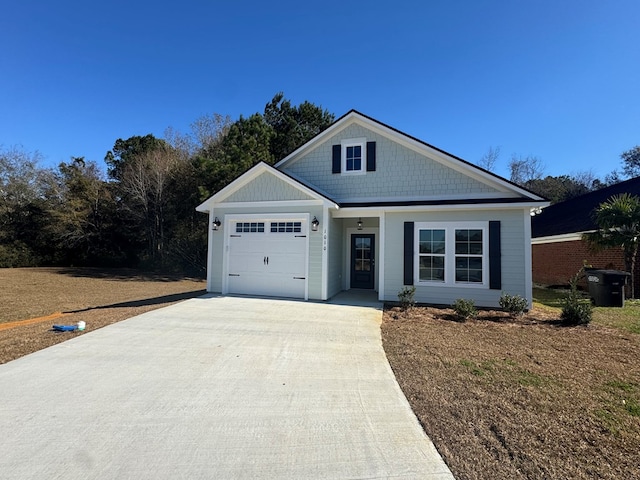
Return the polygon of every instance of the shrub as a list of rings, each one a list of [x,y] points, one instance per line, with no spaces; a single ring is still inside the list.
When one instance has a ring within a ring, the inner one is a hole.
[[[577,288],[577,283],[581,276],[582,270],[580,270],[570,281],[570,290],[563,300],[563,304],[561,316],[561,320],[564,325],[585,325],[591,322],[592,317],[593,307],[589,299],[583,299]]]
[[[398,294],[399,301],[403,310],[407,310],[411,308],[415,305],[415,294],[416,290],[415,286],[405,286]]]
[[[462,299],[458,299],[451,305],[460,320],[463,321],[467,320],[471,318],[475,318],[477,314],[477,311],[473,300]]]
[[[510,295],[503,292],[500,298],[499,303],[500,307],[507,312],[513,317],[520,316],[524,314],[527,310],[528,304],[527,300],[519,295]]]

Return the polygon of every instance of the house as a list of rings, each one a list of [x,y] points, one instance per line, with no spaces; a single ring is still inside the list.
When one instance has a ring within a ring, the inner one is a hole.
[[[273,166],[259,163],[196,208],[209,214],[207,290],[211,292],[326,300],[346,289],[374,289],[380,301],[398,301],[398,292],[406,286],[415,285],[417,303],[450,304],[459,298],[472,299],[479,306],[497,307],[502,292],[520,295],[531,302],[532,279],[531,264],[530,211],[549,204],[544,199],[502,178],[352,109],[318,135]]]
[[[596,231],[597,227],[593,215],[594,210],[601,204],[615,195],[629,193],[640,196],[640,177],[587,193],[578,197],[558,203],[546,208],[532,219],[532,246],[533,278],[534,282],[546,285],[568,285],[570,279],[586,264],[598,268],[625,270],[623,253],[621,248],[608,249],[597,253],[592,252],[582,238],[583,233]],[[639,279],[635,278],[636,292],[640,284]]]

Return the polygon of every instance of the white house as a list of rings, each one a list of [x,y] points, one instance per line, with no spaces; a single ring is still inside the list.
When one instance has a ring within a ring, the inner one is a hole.
[[[352,110],[334,122],[331,126],[272,167],[263,163],[258,164],[196,208],[209,214],[207,290],[211,292],[326,300],[346,289],[373,289],[380,300],[397,301],[398,292],[405,286],[416,285],[416,302],[451,305],[458,298],[473,299],[478,306],[496,307],[502,292],[517,294],[531,301],[532,279],[530,210],[549,204],[544,199],[504,179],[356,111]]]

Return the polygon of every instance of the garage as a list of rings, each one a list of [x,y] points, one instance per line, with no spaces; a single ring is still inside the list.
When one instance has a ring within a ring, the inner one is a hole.
[[[308,241],[306,220],[298,218],[278,218],[274,219],[256,218],[241,218],[230,222],[227,241],[228,293],[299,298],[306,298]]]

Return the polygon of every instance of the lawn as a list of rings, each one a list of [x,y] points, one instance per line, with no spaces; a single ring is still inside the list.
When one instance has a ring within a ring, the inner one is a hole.
[[[460,323],[455,321],[452,310],[418,307],[404,313],[397,307],[386,308],[382,327],[383,345],[399,383],[421,423],[458,480],[471,479],[640,479],[640,303],[628,301],[625,308],[596,308],[590,326],[563,327],[558,324],[562,292],[536,289],[534,308],[525,317],[514,319],[498,312],[483,312],[478,319]]]
[[[0,270],[0,364],[107,325],[169,304],[206,293],[204,280],[146,273],[128,269],[52,268],[18,268]],[[50,330],[54,323],[74,325],[81,320],[86,322],[86,331],[57,333]],[[43,320],[12,327],[17,322],[28,320],[37,317],[49,317]]]

